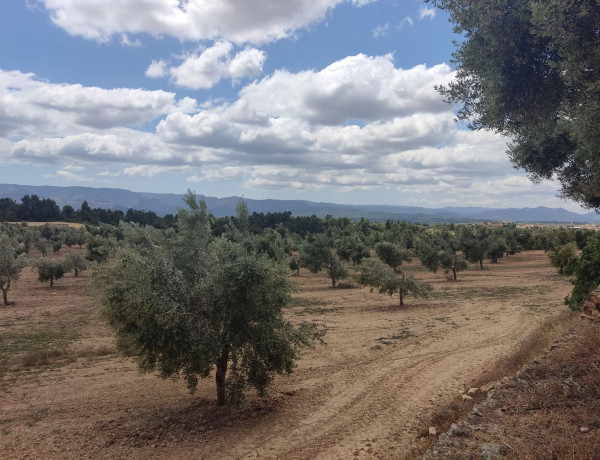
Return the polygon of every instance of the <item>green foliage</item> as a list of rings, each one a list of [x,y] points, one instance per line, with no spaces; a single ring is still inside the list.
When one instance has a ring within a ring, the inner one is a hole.
[[[497,263],[499,259],[503,257],[508,248],[505,239],[499,236],[495,235],[488,238],[488,248],[486,254],[486,256],[490,258],[491,263]]]
[[[0,234],[0,284],[3,294],[3,305],[7,307],[8,303],[7,294],[11,286],[11,282],[17,281],[22,270],[27,264],[27,260],[23,253],[17,256],[15,248],[12,242],[6,234]]]
[[[546,253],[549,258],[550,262],[554,267],[558,268],[560,274],[563,274],[564,267],[570,262],[570,260],[576,257],[576,243],[571,242],[552,250],[547,251]]]
[[[102,304],[103,315],[116,330],[119,350],[136,358],[142,371],[157,371],[162,378],[183,377],[192,393],[196,389],[198,378],[208,377],[212,369],[216,369],[217,398],[219,404],[240,402],[247,388],[254,388],[263,396],[275,374],[287,374],[293,370],[299,348],[310,345],[322,335],[314,325],[294,326],[283,319],[282,308],[289,302],[292,285],[288,280],[286,267],[263,254],[248,250],[247,245],[222,238],[212,239],[206,204],[189,192],[184,199],[189,208],[178,213],[178,233],[153,230],[132,225],[122,225],[124,243],[106,265],[97,269],[93,277],[93,287]]]
[[[590,292],[600,285],[600,234],[597,234],[592,237],[588,238],[588,242],[581,254],[578,258],[571,258],[565,269],[565,273],[573,276],[571,281],[574,287],[571,293],[566,297],[565,302],[572,310],[577,311],[581,310]]]
[[[35,242],[35,246],[40,252],[42,256],[42,257],[46,257],[48,252],[48,249],[50,245],[49,241],[44,238],[38,238]]]
[[[397,274],[392,267],[377,260],[369,261],[368,266],[362,268],[358,278],[358,282],[363,285],[367,285],[378,289],[379,293],[385,293],[391,296],[397,293],[399,295],[400,305],[404,306],[404,297],[409,293],[416,297],[426,297],[433,289],[430,284],[417,280],[411,275],[404,272]]]
[[[397,272],[397,268],[405,261],[410,263],[410,253],[407,249],[402,248],[395,244],[388,242],[379,242],[375,247],[376,254],[381,261],[393,268],[394,272]]]
[[[337,255],[343,260],[348,261],[352,261],[353,266],[360,265],[363,259],[370,257],[370,252],[358,234],[347,236],[337,240],[335,246]]]
[[[600,74],[598,66],[600,59],[600,7],[597,0],[547,0],[542,2],[501,0],[428,0],[448,11],[456,32],[464,36],[453,56],[456,65],[456,81],[440,89],[449,102],[462,104],[458,114],[459,120],[469,120],[473,129],[486,128],[509,136],[513,139],[508,152],[514,164],[526,170],[534,181],[556,177],[561,182],[563,195],[592,208],[600,208]]]
[[[75,252],[71,250],[66,255],[64,261],[64,266],[67,271],[74,271],[74,276],[78,276],[80,271],[85,271],[87,268],[87,263],[81,254]]]
[[[60,279],[64,274],[66,270],[65,265],[62,260],[46,258],[40,258],[35,264],[37,268],[39,281],[42,282],[50,281],[51,288],[54,284],[54,281]]]
[[[463,255],[457,252],[457,248],[459,240],[444,230],[438,235],[431,236],[424,234],[417,242],[417,256],[423,265],[435,273],[441,267],[446,274],[452,272],[453,280],[457,281],[457,273],[468,268],[468,264],[465,260]]]
[[[86,255],[85,257],[88,261],[101,263],[107,260],[111,250],[115,247],[116,243],[115,239],[108,236],[95,235],[89,234],[86,243]]]
[[[343,279],[349,275],[345,266],[332,252],[329,239],[324,234],[320,234],[313,238],[312,242],[307,240],[300,248],[299,260],[300,264],[308,269],[314,274],[324,269],[332,281],[332,287],[335,287],[338,279]]]

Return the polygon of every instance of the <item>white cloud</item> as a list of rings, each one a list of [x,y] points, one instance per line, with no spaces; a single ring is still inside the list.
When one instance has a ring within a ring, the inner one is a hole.
[[[170,0],[124,0],[108,3],[104,0],[75,1],[71,0],[37,0],[47,9],[53,22],[70,34],[100,41],[108,41],[114,36],[122,37],[131,34],[147,33],[156,36],[169,35],[185,41],[225,39],[239,44],[248,42],[261,43],[273,41],[289,36],[298,30],[324,18],[327,13],[337,5],[350,0],[289,0],[278,2],[267,0],[188,0],[184,1]],[[361,7],[372,0],[353,0],[349,3]]]
[[[27,138],[43,136],[59,136],[129,126],[134,126],[151,121],[166,114],[183,111],[188,112],[195,109],[195,101],[189,98],[177,101],[174,93],[162,91],[150,91],[126,88],[106,89],[95,87],[87,87],[77,84],[56,84],[36,79],[35,75],[22,73],[17,71],[0,71],[0,137],[11,138]]]
[[[413,26],[414,22],[412,18],[409,16],[407,16],[403,18],[398,25],[398,28],[402,29],[405,25]]]
[[[136,165],[138,166],[129,167],[124,169],[123,172],[124,175],[133,176],[139,176],[150,177],[167,172],[180,172],[186,169],[186,166],[170,166],[148,165]]]
[[[550,187],[536,188],[512,168],[505,154],[507,140],[490,132],[460,130],[453,121],[454,114],[432,87],[450,81],[454,74],[448,66],[396,68],[391,55],[373,57],[358,55],[336,61],[324,69],[294,73],[282,70],[245,86],[234,101],[214,101],[203,108],[197,108],[194,100],[176,100],[172,93],[137,90],[107,90],[39,81],[31,74],[0,72],[0,162],[7,163],[55,164],[65,180],[84,180],[87,165],[98,165],[100,177],[119,175],[149,177],[167,172],[182,175],[182,181],[210,183],[220,181],[243,182],[247,188],[297,192],[318,190],[368,193],[385,190],[415,204],[424,199],[422,189],[427,188],[431,205],[460,196],[482,203],[523,195],[522,200],[549,193]],[[130,125],[158,116],[162,119],[152,133],[135,129]],[[94,113],[103,121],[83,122]]]
[[[386,35],[390,27],[388,23],[376,27],[373,32],[373,36],[374,38],[378,38]]]
[[[199,54],[195,54],[185,57],[184,61],[177,67],[171,67],[168,71],[174,83],[179,86],[194,89],[207,89],[212,87],[222,79],[227,78],[236,80],[248,77],[255,77],[261,73],[266,54],[262,51],[255,48],[247,48],[233,55],[233,45],[228,42],[219,42],[204,50]],[[157,68],[159,64],[154,65],[154,60],[147,72],[154,66],[153,70],[167,72],[163,62],[161,70]]]
[[[132,48],[136,47],[140,47],[142,44],[140,40],[136,38],[136,39],[132,41],[127,34],[122,34],[121,37],[121,45],[124,47]]]
[[[432,19],[436,16],[436,12],[435,8],[429,8],[425,6],[424,6],[420,8],[419,15],[419,19],[429,18]]]
[[[147,69],[145,75],[150,78],[161,78],[166,76],[168,72],[167,71],[167,65],[165,61],[161,60],[157,61],[154,59]]]
[[[407,115],[412,113],[448,110],[448,106],[443,102],[433,85],[448,83],[454,76],[448,66],[444,64],[428,68],[423,65],[406,70],[394,68],[392,55],[371,57],[360,54],[333,63],[319,72],[305,71],[295,74],[284,70],[276,71],[272,76],[246,86],[240,93],[240,100],[235,104],[240,112],[301,119],[311,123],[324,124],[340,124],[352,119],[371,121]]]
[[[89,182],[93,179],[79,174],[76,174],[65,168],[57,171],[55,175],[48,175],[45,177],[59,177],[60,179],[72,182]]]

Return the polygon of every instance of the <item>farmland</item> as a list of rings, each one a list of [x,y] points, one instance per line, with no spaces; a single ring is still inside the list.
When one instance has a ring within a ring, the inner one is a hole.
[[[436,288],[428,299],[408,298],[406,306],[398,307],[398,299],[362,288],[333,289],[327,277],[302,270],[300,277],[290,277],[298,288],[284,314],[291,322],[312,321],[327,329],[326,344],[304,351],[296,369],[290,377],[278,377],[265,400],[251,395],[241,407],[216,407],[213,378],[201,381],[195,395],[190,395],[182,381],[163,380],[138,372],[135,362],[117,355],[112,332],[98,317],[94,300],[88,293],[89,271],[77,277],[67,274],[52,288],[39,282],[31,269],[26,269],[10,294],[16,304],[0,309],[0,455],[4,458],[126,457],[215,458],[406,458],[428,441],[421,436],[423,420],[468,388],[483,374],[490,371],[546,320],[569,314],[562,300],[572,287],[567,278],[559,276],[542,251],[525,251],[484,267],[472,266],[461,274],[458,282],[450,282],[442,273],[431,273],[415,261],[403,267]]]

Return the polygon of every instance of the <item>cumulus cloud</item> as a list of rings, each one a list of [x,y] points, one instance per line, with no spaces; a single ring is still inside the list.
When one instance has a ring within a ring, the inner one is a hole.
[[[37,79],[34,74],[0,70],[0,136],[7,138],[28,138],[42,135],[57,136],[88,132],[90,130],[104,130],[126,126],[136,126],[173,112],[186,112],[195,110],[195,101],[189,98],[176,101],[175,94],[161,90],[153,91],[126,88],[106,89],[95,87],[87,87],[77,84],[55,84]]]
[[[188,0],[184,1],[146,0],[124,0],[108,4],[105,0],[74,1],[70,0],[37,0],[48,11],[53,22],[70,34],[100,41],[109,41],[113,36],[124,37],[130,34],[148,33],[155,36],[168,35],[184,40],[206,40],[225,39],[239,44],[250,42],[257,43],[274,41],[289,36],[298,30],[324,18],[326,13],[341,3],[348,2],[358,6],[363,6],[373,0],[288,0],[284,2],[274,2],[270,0]]]
[[[167,65],[165,61],[161,60],[157,61],[154,59],[147,69],[145,75],[150,78],[158,78],[165,77],[168,73],[167,69]]]
[[[251,84],[242,89],[237,106],[239,111],[282,117],[298,118],[311,123],[324,124],[341,124],[350,119],[369,121],[379,120],[421,112],[436,112],[447,111],[448,107],[442,100],[433,85],[448,83],[454,76],[448,65],[443,64],[428,68],[422,64],[407,70],[395,68],[392,55],[372,57],[360,54],[333,63],[320,71],[305,71],[293,74],[285,70],[276,71],[272,76]]]
[[[227,78],[235,81],[244,78],[257,76],[261,73],[266,56],[264,52],[255,48],[246,48],[236,54],[232,54],[233,46],[230,42],[219,42],[197,54],[193,54],[185,57],[182,63],[178,66],[168,69],[169,74],[176,85],[192,89],[207,89],[212,87],[222,79]],[[167,72],[165,62],[153,62],[145,74],[149,76],[164,76]]]
[[[250,188],[298,191],[323,190],[370,192],[383,189],[402,192],[403,196],[417,196],[424,186],[440,201],[452,198],[454,192],[475,193],[474,184],[491,200],[496,199],[493,190],[522,194],[530,182],[507,178],[515,175],[505,154],[507,140],[490,132],[460,130],[453,121],[454,114],[432,87],[452,80],[453,73],[448,66],[397,68],[391,55],[373,56],[357,55],[342,59],[322,69],[293,73],[282,70],[244,86],[235,101],[219,101],[200,107],[193,101],[176,100],[172,93],[127,89],[107,90],[40,81],[30,74],[0,72],[0,158],[5,162],[56,164],[62,178],[73,180],[86,177],[82,165],[98,165],[101,177],[117,174],[148,177],[165,173],[185,174],[181,179],[189,182],[236,181]],[[142,131],[134,125],[153,119],[160,120],[153,131]]]

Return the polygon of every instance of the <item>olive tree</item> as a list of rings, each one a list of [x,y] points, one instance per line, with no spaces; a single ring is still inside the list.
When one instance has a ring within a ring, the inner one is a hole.
[[[425,282],[417,280],[410,274],[404,272],[396,273],[393,268],[377,260],[369,261],[367,266],[362,268],[358,278],[358,282],[363,285],[367,285],[378,289],[379,293],[385,293],[391,296],[398,293],[400,306],[404,306],[404,296],[411,294],[416,297],[426,297],[433,289],[431,285]]]
[[[38,273],[38,278],[40,282],[50,281],[50,287],[54,286],[54,281],[63,277],[64,273],[66,272],[66,268],[63,260],[56,259],[52,259],[45,257],[38,260],[35,265],[37,269]]]
[[[566,297],[565,302],[572,310],[581,310],[590,292],[600,285],[600,233],[590,237],[580,256],[571,259],[563,271],[567,274],[575,276],[571,281],[574,287],[571,293]]]
[[[7,235],[2,234],[0,237],[0,285],[3,295],[3,305],[6,306],[9,304],[7,295],[12,283],[18,279],[22,270],[27,264],[27,260],[23,254],[17,255],[14,247],[10,239]]]
[[[511,138],[508,153],[513,163],[528,172],[533,180],[556,178],[561,183],[563,195],[591,208],[600,208],[600,138],[598,130],[600,123],[600,74],[598,64],[600,60],[600,8],[597,0],[576,0],[513,1],[503,0],[428,0],[447,11],[461,39],[453,56],[456,67],[456,80],[440,90],[450,102],[459,103],[458,119],[469,121],[472,128],[493,130]]]
[[[254,388],[263,396],[275,374],[292,373],[300,348],[311,345],[321,335],[313,325],[294,326],[283,318],[282,309],[289,301],[292,285],[288,279],[286,266],[271,259],[265,254],[258,255],[242,243],[212,237],[205,203],[190,192],[184,199],[190,210],[180,210],[178,214],[178,232],[169,232],[122,223],[124,241],[105,265],[96,269],[93,278],[93,287],[102,305],[103,315],[116,330],[118,350],[136,358],[142,371],[157,371],[162,378],[183,377],[192,393],[197,389],[198,378],[205,378],[215,371],[218,404],[241,401],[246,388]]]
[[[563,274],[564,268],[568,264],[570,260],[576,257],[576,244],[571,242],[564,245],[548,251],[546,253],[553,267],[558,268],[560,274]]]
[[[397,272],[397,267],[401,265],[404,261],[409,262],[411,261],[410,252],[407,250],[395,244],[388,242],[381,242],[376,244],[375,250],[378,257],[381,261],[393,268],[394,272]]]
[[[74,270],[74,276],[77,277],[80,271],[85,271],[87,268],[87,263],[82,255],[71,250],[66,254],[64,262],[65,268],[68,270]]]
[[[309,269],[312,273],[316,273],[322,270],[325,270],[332,282],[332,287],[336,287],[337,280],[347,277],[348,273],[346,267],[332,251],[330,247],[329,240],[324,234],[319,234],[311,241],[307,241],[300,247],[299,260],[301,265]]]

